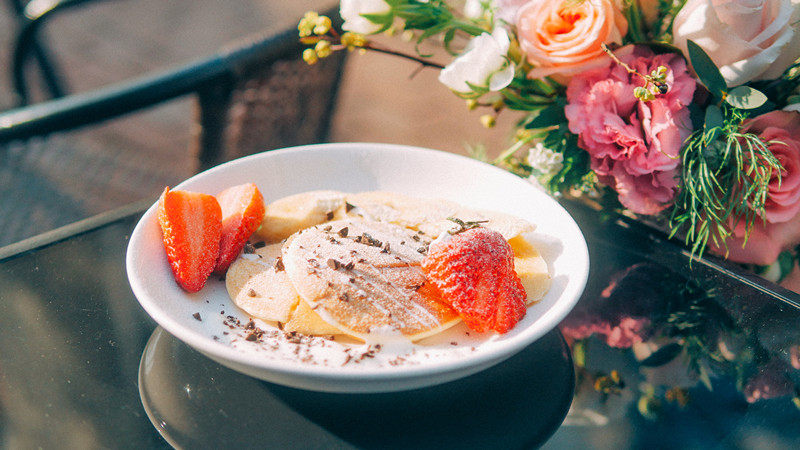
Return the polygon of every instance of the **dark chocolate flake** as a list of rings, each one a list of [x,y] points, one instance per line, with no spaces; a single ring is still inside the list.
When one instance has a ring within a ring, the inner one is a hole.
[[[275,266],[275,270],[279,272],[285,270],[285,267],[282,260],[282,257],[279,256],[276,260],[275,263],[274,268]]]
[[[344,227],[338,231],[339,236],[342,237],[347,237],[349,231],[348,227]]]
[[[258,340],[258,337],[256,332],[251,332],[246,336],[245,340],[247,341],[254,342]]]
[[[195,312],[192,316],[198,321],[202,321],[202,320],[201,316],[199,312]]]
[[[329,220],[333,220],[334,216],[334,213],[331,211],[330,211],[326,213],[326,220],[331,221]]]
[[[327,265],[331,268],[335,270],[337,270],[341,267],[341,263],[337,260],[332,258],[327,260]]]
[[[248,296],[251,297],[255,297],[257,296],[257,292],[253,289],[251,288],[248,292]]]
[[[250,242],[246,243],[243,249],[243,253],[248,254],[252,254],[256,252],[256,249]]]
[[[323,231],[328,232],[332,230],[332,226],[330,225],[329,225],[325,227],[324,226]]]
[[[253,246],[255,249],[259,249],[264,247],[266,246],[266,242],[264,241],[258,241],[253,244]]]
[[[351,210],[355,208],[356,207],[348,202],[345,202],[345,210],[346,212],[350,212]]]
[[[343,266],[344,269],[350,271],[348,270],[352,270],[354,267],[354,263],[351,261],[349,262]]]

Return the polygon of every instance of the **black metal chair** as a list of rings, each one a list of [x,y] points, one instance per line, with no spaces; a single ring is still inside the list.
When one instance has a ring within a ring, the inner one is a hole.
[[[251,37],[228,46],[213,56],[165,71],[87,93],[75,94],[0,113],[0,195],[3,199],[0,209],[0,246],[85,217],[99,211],[86,204],[85,193],[103,191],[96,183],[119,183],[139,188],[134,190],[138,198],[125,198],[129,202],[150,196],[160,189],[157,180],[149,180],[146,160],[132,177],[110,180],[95,175],[114,163],[113,158],[101,152],[94,157],[83,156],[85,167],[79,167],[70,175],[64,175],[63,167],[74,151],[56,151],[59,147],[76,145],[65,138],[83,129],[153,107],[171,100],[193,95],[197,100],[196,126],[190,147],[195,159],[195,172],[240,156],[275,148],[324,141],[327,137],[344,59],[343,54],[338,53],[310,67],[300,58],[304,46],[299,43],[296,30],[291,29],[276,35]],[[35,40],[29,38],[28,51],[33,51]]]

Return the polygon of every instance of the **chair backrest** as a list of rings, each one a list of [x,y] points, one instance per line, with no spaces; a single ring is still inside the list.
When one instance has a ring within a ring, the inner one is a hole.
[[[195,96],[197,105],[193,141],[187,144],[195,158],[191,173],[246,154],[287,146],[321,142],[326,140],[344,60],[341,52],[310,67],[300,58],[304,47],[299,43],[296,30],[288,30],[277,35],[251,37],[233,44],[210,57],[175,68],[91,92],[73,95],[0,113],[0,195],[3,199],[0,209],[0,246],[10,243],[125,203],[155,196],[167,182],[171,168],[163,168],[163,162],[141,158],[132,164],[137,148],[124,149],[125,155],[105,153],[102,145],[72,138],[83,130],[182,97]]]

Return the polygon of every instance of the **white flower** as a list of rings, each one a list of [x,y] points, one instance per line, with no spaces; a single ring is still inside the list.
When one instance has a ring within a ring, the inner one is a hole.
[[[464,7],[464,14],[467,18],[474,19],[479,19],[483,17],[485,8],[484,9],[484,4],[491,8],[493,5],[493,0],[466,0]]]
[[[529,165],[541,175],[553,175],[560,171],[563,166],[563,154],[551,150],[547,148],[541,143],[538,143],[529,150],[527,160]]]
[[[506,58],[510,43],[507,32],[501,28],[496,28],[492,34],[484,33],[473,38],[468,44],[463,53],[449,64],[440,73],[438,80],[456,92],[468,92],[473,91],[467,83],[487,88],[491,91],[497,91],[509,85],[514,78],[515,65]]]
[[[366,14],[384,14],[391,11],[391,6],[383,0],[341,0],[340,7],[340,14],[345,23],[341,27],[347,31],[363,34],[370,34],[375,33],[381,29],[381,25],[376,24],[361,15]]]

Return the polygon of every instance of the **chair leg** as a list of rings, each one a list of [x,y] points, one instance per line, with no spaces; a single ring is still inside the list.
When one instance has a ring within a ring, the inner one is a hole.
[[[15,59],[12,64],[12,77],[17,98],[17,106],[27,105],[30,101],[30,93],[24,75],[27,52],[31,52],[37,64],[45,85],[51,98],[57,98],[65,95],[68,91],[55,61],[41,41],[35,27],[30,27],[30,21],[25,14],[25,6],[21,0],[9,0],[20,27],[15,43],[14,54],[23,56]]]
[[[233,89],[233,82],[227,81],[217,83],[200,90],[197,96],[199,116],[198,121],[199,129],[195,130],[197,136],[193,141],[193,152],[196,156],[198,164],[198,171],[205,170],[224,162],[225,130],[227,129],[228,113],[231,101]]]

